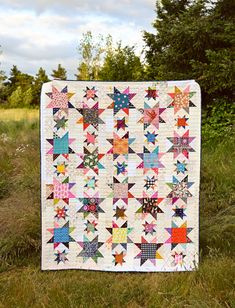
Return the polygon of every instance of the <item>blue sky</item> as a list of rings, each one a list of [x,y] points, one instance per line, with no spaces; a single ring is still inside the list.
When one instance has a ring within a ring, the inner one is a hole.
[[[50,74],[52,69],[57,67],[60,62],[67,70],[69,78],[74,78],[79,59],[77,48],[82,34],[90,30],[94,36],[101,34],[105,35],[112,34],[114,41],[122,40],[123,44],[136,45],[138,53],[143,45],[142,34],[142,30],[153,31],[151,24],[155,17],[155,0],[121,0],[117,1],[107,0],[0,0],[0,18],[1,22],[0,33],[0,43],[3,53],[1,56],[1,69],[8,73],[13,64],[16,64],[21,70],[30,74],[35,74],[40,66],[46,69],[47,73]]]

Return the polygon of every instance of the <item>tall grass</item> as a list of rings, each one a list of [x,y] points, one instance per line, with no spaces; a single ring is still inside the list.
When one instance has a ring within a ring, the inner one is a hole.
[[[40,189],[39,174],[39,128],[38,115],[34,111],[34,119],[30,110],[24,110],[24,114],[29,113],[28,120],[13,121],[8,118],[14,118],[12,110],[3,110],[6,116],[9,111],[9,117],[0,122],[0,168],[2,171],[0,175],[0,200],[1,204],[0,209],[0,270],[6,268],[6,266],[27,263],[27,258],[39,251],[40,247],[39,200]],[[21,110],[17,109],[17,112]]]
[[[235,307],[235,222],[234,191],[235,159],[234,155],[235,145],[235,139],[232,135],[225,138],[203,144],[202,157],[200,210],[200,241],[201,257],[199,270],[195,272],[181,273],[122,274],[79,271],[47,272],[41,272],[39,268],[40,260],[40,194],[39,171],[39,131],[38,114],[26,120],[22,118],[15,122],[12,110],[3,110],[11,113],[7,120],[0,121],[0,239],[0,307],[132,307]],[[23,110],[25,116],[27,111]]]
[[[39,118],[39,109],[21,109],[15,108],[17,109],[11,108],[13,109],[0,109],[0,121],[21,121],[19,120],[28,121],[34,121]]]

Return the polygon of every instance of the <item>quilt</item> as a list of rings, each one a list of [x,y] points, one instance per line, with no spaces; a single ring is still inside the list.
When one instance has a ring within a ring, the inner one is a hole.
[[[41,265],[43,270],[80,269],[111,271],[133,271],[144,272],[185,271],[194,270],[198,267],[199,251],[199,196],[201,99],[199,86],[194,80],[155,82],[134,82],[68,81],[54,80],[43,85],[41,96],[41,199],[42,252]]]

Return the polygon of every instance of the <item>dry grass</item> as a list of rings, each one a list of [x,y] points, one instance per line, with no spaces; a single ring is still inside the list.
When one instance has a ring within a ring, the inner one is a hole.
[[[38,119],[39,117],[39,110],[37,109],[0,109],[0,121],[22,121],[20,120],[34,121]]]

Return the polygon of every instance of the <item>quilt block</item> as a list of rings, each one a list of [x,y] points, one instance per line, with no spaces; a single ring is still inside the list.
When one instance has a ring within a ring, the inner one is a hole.
[[[42,230],[42,270],[69,269],[84,269],[114,271],[183,271],[196,269],[198,264],[199,204],[200,146],[200,86],[194,81],[137,82],[68,81],[54,80],[43,85],[41,97],[41,208]]]

